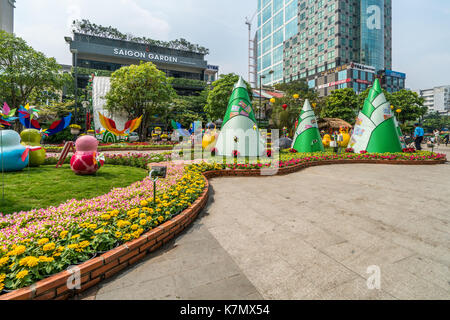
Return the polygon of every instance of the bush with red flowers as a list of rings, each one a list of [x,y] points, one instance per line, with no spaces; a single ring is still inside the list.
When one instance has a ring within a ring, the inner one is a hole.
[[[362,150],[361,152],[360,150],[360,154],[367,154],[367,151],[366,150]]]
[[[232,156],[236,158],[240,156],[240,155],[239,151],[235,150],[232,151]]]
[[[218,148],[213,148],[211,151],[211,155],[214,156],[216,155],[218,150],[216,149]]]
[[[348,148],[344,150],[346,151],[344,152],[349,153],[354,153],[354,149],[352,148]]]
[[[405,148],[401,150],[405,153],[414,153],[416,152],[415,148]]]
[[[271,158],[269,157],[272,157],[272,150],[271,149],[267,149],[265,152],[266,156],[267,154],[267,157]]]
[[[298,153],[298,151],[296,149],[292,148],[288,151],[291,153]]]

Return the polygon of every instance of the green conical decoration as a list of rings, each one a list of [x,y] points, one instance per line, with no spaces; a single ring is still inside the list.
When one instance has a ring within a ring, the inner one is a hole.
[[[351,140],[350,139],[349,147],[354,149],[355,153],[359,153],[364,150],[370,153],[401,152],[402,148],[399,136],[398,125],[392,112],[390,103],[386,99],[383,93],[378,79],[376,79],[373,86],[370,91],[368,97],[365,101],[362,111],[359,113]]]
[[[254,157],[262,155],[264,151],[264,145],[260,137],[258,127],[249,96],[244,80],[240,77],[239,81],[235,85],[229,101],[227,110],[223,120],[222,128],[216,143],[217,155],[233,156],[233,152],[237,151],[240,156],[249,156]]]
[[[310,103],[308,99],[306,99],[302,110],[300,116],[298,126],[297,125],[295,136],[293,141],[292,148],[301,153],[305,153],[314,152],[324,151],[324,148],[318,127],[317,120],[314,112],[311,107]]]

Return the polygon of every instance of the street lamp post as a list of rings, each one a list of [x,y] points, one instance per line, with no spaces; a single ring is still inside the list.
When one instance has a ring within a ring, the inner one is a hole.
[[[260,92],[260,96],[259,100],[260,100],[259,106],[259,110],[261,110],[262,106],[262,79],[265,79],[266,77],[267,76],[262,74],[259,76]],[[260,120],[261,115],[261,111],[259,113],[258,122],[258,126],[259,128],[261,121]],[[275,71],[271,70],[266,74],[273,74],[274,72]]]
[[[74,91],[75,107],[75,113],[74,117],[75,123],[77,122],[78,118],[78,113],[77,109],[78,105],[78,62],[77,64],[78,56],[78,50],[76,49],[71,49],[72,54],[73,52],[74,66],[75,70],[74,81],[74,87],[75,93]]]

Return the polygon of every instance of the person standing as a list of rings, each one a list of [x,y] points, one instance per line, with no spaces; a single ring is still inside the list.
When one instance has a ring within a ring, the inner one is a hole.
[[[440,131],[437,129],[435,129],[434,132],[435,141],[434,141],[436,145],[438,145],[439,147],[440,143]]]
[[[416,150],[422,150],[421,144],[423,140],[424,136],[424,129],[420,127],[419,123],[417,123],[413,126],[415,126],[414,137]]]

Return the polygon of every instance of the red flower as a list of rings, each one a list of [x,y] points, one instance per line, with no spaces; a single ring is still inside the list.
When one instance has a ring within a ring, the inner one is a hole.
[[[297,153],[297,150],[293,148],[292,148],[288,151],[291,153]]]
[[[365,154],[368,152],[366,150],[362,150],[361,152],[360,150],[360,154]]]
[[[233,157],[235,157],[235,158],[239,156],[240,155],[239,151],[235,150],[233,150],[232,153]]]
[[[271,149],[267,149],[265,153],[266,153],[267,157],[270,157],[268,158],[272,157],[272,150]]]
[[[348,148],[344,151],[347,153],[354,153],[354,149],[352,148]]]
[[[218,150],[216,149],[218,148],[213,148],[211,151],[211,155],[214,156],[215,156]]]

